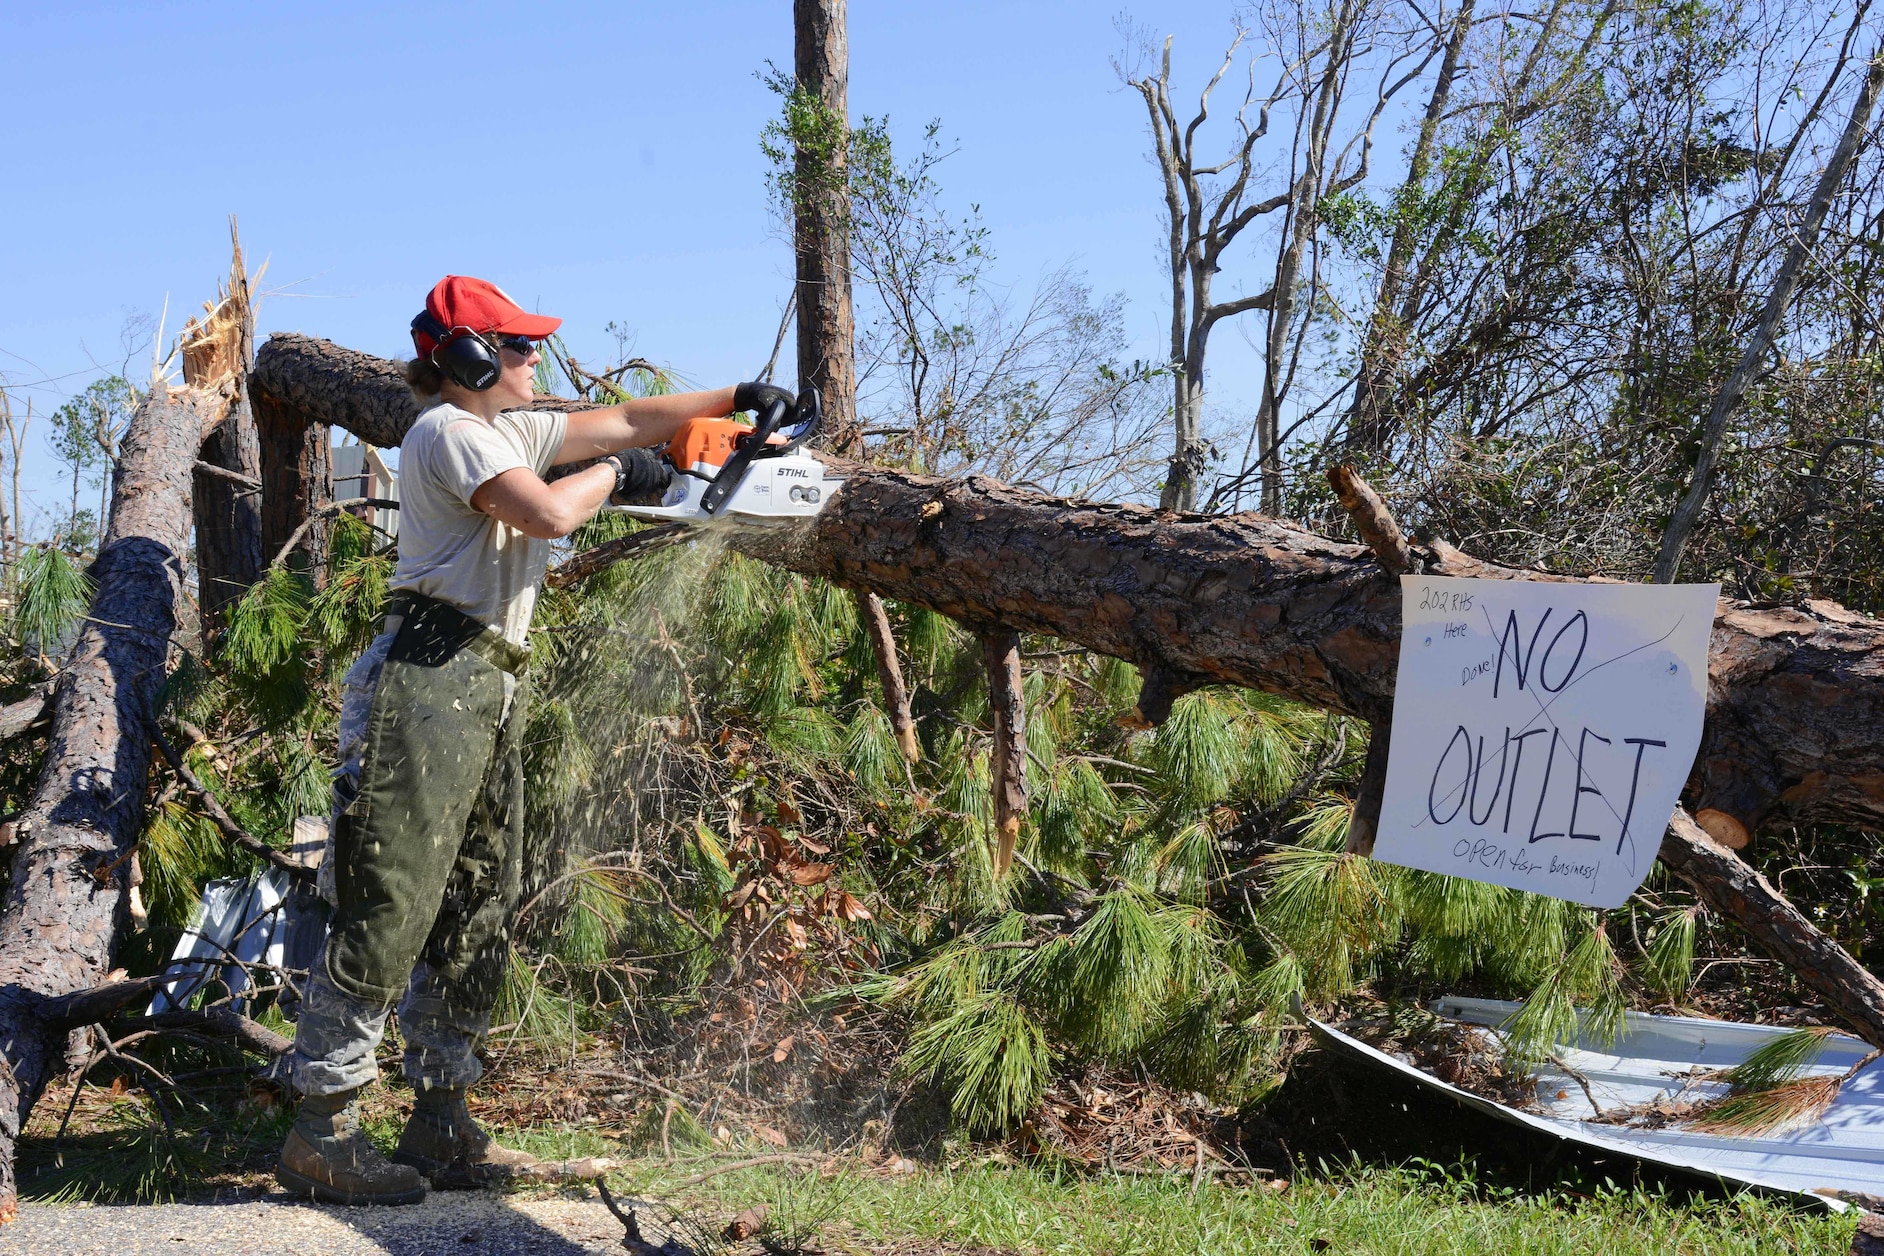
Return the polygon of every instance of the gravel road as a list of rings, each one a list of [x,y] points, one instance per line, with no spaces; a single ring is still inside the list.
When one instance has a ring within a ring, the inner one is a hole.
[[[0,1230],[0,1254],[31,1253],[35,1256],[382,1256],[589,1256],[596,1253],[621,1253],[623,1228],[595,1198],[501,1196],[478,1192],[435,1192],[419,1205],[384,1208],[350,1208],[313,1204],[278,1192],[245,1202],[215,1204],[22,1206],[18,1222]]]

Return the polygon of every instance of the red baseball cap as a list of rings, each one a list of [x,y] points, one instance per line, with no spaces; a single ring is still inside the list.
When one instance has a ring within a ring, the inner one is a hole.
[[[462,327],[481,333],[490,332],[539,339],[549,336],[561,325],[562,319],[526,312],[497,286],[487,281],[472,277],[448,275],[430,290],[426,302],[427,312],[447,329]],[[437,346],[437,339],[414,328],[413,337],[420,356],[428,356]]]

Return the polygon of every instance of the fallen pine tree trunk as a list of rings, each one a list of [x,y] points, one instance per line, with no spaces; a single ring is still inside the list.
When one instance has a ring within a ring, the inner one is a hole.
[[[731,543],[754,557],[834,583],[939,611],[982,631],[1015,630],[1052,635],[1137,665],[1146,677],[1140,708],[1154,723],[1185,690],[1214,682],[1252,687],[1381,724],[1391,711],[1400,626],[1400,591],[1368,546],[1335,541],[1260,515],[1208,517],[1057,499],[976,476],[947,480],[841,463],[850,479],[815,520],[799,530],[742,532]],[[1741,841],[1770,819],[1884,825],[1884,625],[1828,602],[1766,609],[1723,599],[1714,627],[1706,726],[1690,789],[1696,811],[1713,834]],[[395,364],[304,336],[276,335],[257,354],[256,386],[292,400],[311,422],[338,425],[377,445],[396,445],[418,410]],[[1837,946],[1718,844],[1698,857],[1676,831],[1672,867],[1771,954],[1798,959]],[[1873,1043],[1884,1046],[1884,986],[1849,958],[1837,981],[1807,967],[1798,974]],[[1442,544],[1408,549],[1429,574],[1495,579],[1559,579],[1484,562]]]
[[[110,522],[90,572],[98,592],[54,694],[49,740],[34,791],[15,824],[17,842],[0,922],[0,1222],[16,1214],[15,1144],[34,1103],[64,1062],[71,1028],[115,1011],[110,999],[70,1000],[105,981],[127,909],[136,846],[146,804],[151,718],[167,674],[167,661],[181,606],[191,520],[191,477],[205,428],[219,416],[220,397],[195,390],[171,391],[158,382],[129,423],[117,472]],[[137,996],[138,983],[122,983],[124,1000]]]
[[[1130,505],[1071,502],[974,476],[949,481],[845,463],[850,480],[812,524],[802,530],[744,532],[733,544],[750,555],[845,586],[936,610],[968,624],[1053,635],[1135,664],[1172,695],[1209,682],[1243,685],[1376,722],[1390,710],[1400,629],[1400,593],[1366,546],[1331,540],[1261,515],[1184,516]],[[1693,782],[1696,805],[1726,814],[1752,832],[1771,818],[1884,826],[1884,624],[1828,602],[1764,609],[1723,598],[1712,639],[1707,724]],[[287,398],[313,422],[341,426],[375,445],[395,446],[418,409],[394,363],[299,335],[275,335],[257,355],[256,387]],[[1414,547],[1429,574],[1496,579],[1562,579],[1480,561],[1447,546]],[[545,398],[545,407],[569,408],[569,401]]]

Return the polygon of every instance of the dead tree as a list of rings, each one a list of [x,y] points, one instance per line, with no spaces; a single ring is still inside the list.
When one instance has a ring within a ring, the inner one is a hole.
[[[228,399],[227,413],[206,432],[199,452],[193,491],[199,602],[205,644],[219,635],[229,610],[261,573],[263,565],[261,450],[246,377],[253,352],[253,309],[251,286],[232,219],[232,266],[227,288],[205,307],[205,316],[185,329],[182,352],[184,380],[190,387],[224,394]]]
[[[810,527],[784,538],[762,530],[737,535],[735,546],[764,561],[981,625],[1056,636],[1137,665],[1164,696],[1210,682],[1249,686],[1384,726],[1391,709],[1400,628],[1400,592],[1370,548],[1328,539],[1264,516],[1181,517],[1130,505],[1072,503],[975,476],[944,480],[846,463],[849,480]],[[1722,599],[1711,643],[1707,720],[1689,789],[1692,805],[1731,817],[1751,834],[1775,819],[1884,827],[1884,624],[1826,601],[1774,608]],[[256,377],[293,396],[312,420],[347,426],[363,439],[391,446],[418,411],[393,364],[300,336],[276,336],[257,355]],[[1770,954],[1797,957],[1829,943],[1779,897],[1757,900],[1715,859],[1692,859],[1676,870]],[[1406,550],[1427,573],[1487,579],[1539,579],[1538,573],[1496,566],[1437,542]],[[1865,1036],[1884,1039],[1884,1026],[1816,968],[1798,973]],[[1140,708],[1161,705],[1148,691]]]
[[[1235,120],[1238,136],[1224,159],[1212,165],[1198,154],[1199,132],[1209,120],[1211,98],[1249,36],[1239,30],[1189,122],[1180,123],[1171,99],[1171,39],[1166,38],[1157,73],[1119,73],[1146,101],[1167,216],[1166,265],[1171,286],[1170,365],[1173,377],[1174,446],[1160,505],[1169,510],[1194,510],[1210,450],[1202,431],[1206,354],[1211,333],[1219,323],[1256,310],[1268,314],[1262,341],[1265,379],[1252,430],[1254,461],[1230,485],[1233,492],[1253,473],[1260,480],[1263,509],[1279,510],[1281,486],[1282,411],[1297,372],[1303,334],[1322,287],[1316,249],[1322,204],[1368,178],[1373,128],[1395,94],[1418,75],[1437,47],[1429,32],[1405,37],[1382,32],[1382,6],[1371,0],[1334,0],[1322,7],[1300,10],[1298,29],[1274,37],[1275,82],[1265,95],[1256,88],[1257,60],[1249,65],[1249,80]],[[1212,298],[1213,280],[1238,237],[1265,217],[1279,213],[1273,268],[1264,291],[1222,302]],[[1256,182],[1269,162],[1259,150],[1277,108],[1297,113],[1288,146],[1276,158],[1287,177],[1270,195],[1258,196]],[[1366,72],[1363,62],[1374,51],[1385,55],[1367,111],[1345,143],[1337,143],[1345,103]]]
[[[190,481],[204,429],[218,416],[220,398],[197,390],[172,390],[156,380],[125,431],[110,520],[91,571],[98,590],[57,692],[49,740],[35,789],[16,823],[17,842],[0,925],[0,1222],[15,1214],[14,1149],[28,1113],[48,1082],[63,1064],[68,1031],[79,1022],[58,999],[103,983],[127,912],[133,852],[144,814],[151,741],[148,730],[167,672],[167,660],[182,601],[191,514]],[[108,1015],[89,1003],[82,1015]]]
[[[1159,505],[1166,510],[1195,510],[1200,478],[1209,456],[1201,429],[1208,338],[1217,323],[1242,313],[1270,307],[1274,290],[1221,302],[1212,300],[1212,284],[1224,252],[1248,225],[1288,204],[1287,192],[1247,202],[1255,165],[1255,147],[1268,130],[1270,108],[1283,91],[1280,81],[1267,99],[1257,100],[1252,86],[1236,118],[1242,134],[1238,150],[1226,161],[1212,166],[1200,161],[1195,149],[1197,133],[1209,117],[1210,97],[1232,64],[1244,36],[1240,31],[1221,66],[1201,93],[1197,112],[1187,125],[1180,125],[1170,95],[1172,37],[1166,37],[1158,72],[1133,75],[1120,66],[1121,76],[1142,95],[1148,109],[1154,149],[1162,181],[1168,232],[1166,261],[1171,288],[1170,365],[1173,377],[1173,451]],[[1233,168],[1230,186],[1220,191],[1206,190],[1204,179]]]

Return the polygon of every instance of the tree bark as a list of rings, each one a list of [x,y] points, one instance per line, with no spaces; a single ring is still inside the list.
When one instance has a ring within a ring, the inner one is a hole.
[[[818,137],[829,144],[798,144],[794,166],[798,385],[817,388],[823,404],[824,426],[821,439],[825,448],[854,453],[858,438],[850,252],[850,198],[848,182],[848,50],[846,0],[794,0],[794,70],[796,86],[815,100],[831,126],[831,134]]]
[[[271,395],[255,389],[253,395],[260,449],[262,486],[261,543],[263,553],[274,553],[299,533],[293,564],[318,582],[325,567],[325,558],[331,523],[316,513],[331,497],[331,435],[326,423],[309,422],[305,415]]]
[[[783,534],[757,528],[734,536],[737,549],[780,566],[976,623],[1050,635],[1199,684],[1228,682],[1372,721],[1389,711],[1397,662],[1401,595],[1367,546],[1334,541],[1261,515],[1177,516],[1132,505],[1070,502],[980,477],[938,479],[832,460],[850,479],[809,527]],[[1884,624],[1827,601],[1769,609],[1723,598],[1712,637],[1707,725],[1693,778],[1699,805],[1723,809],[1754,831],[1771,818],[1884,826]],[[276,335],[257,355],[257,390],[291,394],[310,421],[340,425],[375,444],[394,445],[419,410],[392,364],[297,335]],[[1490,579],[1570,579],[1485,563],[1439,542],[1409,548],[1430,574]]]
[[[1049,635],[1199,684],[1225,683],[1251,687],[1372,721],[1390,710],[1400,630],[1400,591],[1366,546],[1334,541],[1261,515],[1179,516],[1131,505],[1072,502],[975,476],[940,479],[831,460],[849,479],[810,526],[784,534],[757,528],[734,535],[736,548],[777,565],[979,624]],[[1698,805],[1726,811],[1755,832],[1770,818],[1884,827],[1884,624],[1824,600],[1773,609],[1722,598],[1711,644],[1707,722],[1693,780]],[[344,426],[371,443],[393,446],[419,410],[391,363],[297,335],[276,335],[257,354],[256,389],[293,396],[309,421]],[[1429,574],[1490,579],[1570,580],[1483,562],[1437,541],[1409,549]]]
[[[110,969],[116,937],[127,910],[131,859],[144,810],[151,745],[147,730],[163,684],[183,587],[191,514],[190,479],[206,420],[215,415],[220,399],[194,390],[172,392],[159,383],[136,412],[126,433],[109,525],[91,570],[98,592],[57,692],[50,739],[35,789],[18,822],[19,839],[0,922],[0,1221],[10,1220],[16,1211],[15,1142],[31,1108],[64,1058],[64,1023],[45,1014],[48,1000],[97,985]]]
[[[890,614],[883,607],[883,599],[873,593],[861,592],[857,594],[857,613],[870,637],[870,652],[877,660],[877,680],[883,684],[883,712],[890,717],[890,730],[896,734],[896,745],[903,753],[903,758],[913,763],[922,757],[922,745],[916,741],[916,719],[909,712],[909,687],[903,683],[903,666],[896,656],[896,634],[890,631]]]
[[[997,880],[1006,875],[1021,825],[1027,813],[1026,765],[1027,757],[1025,700],[1018,634],[1007,630],[984,633],[981,640],[990,693],[990,712],[993,734],[989,768],[995,833],[994,875]]]

